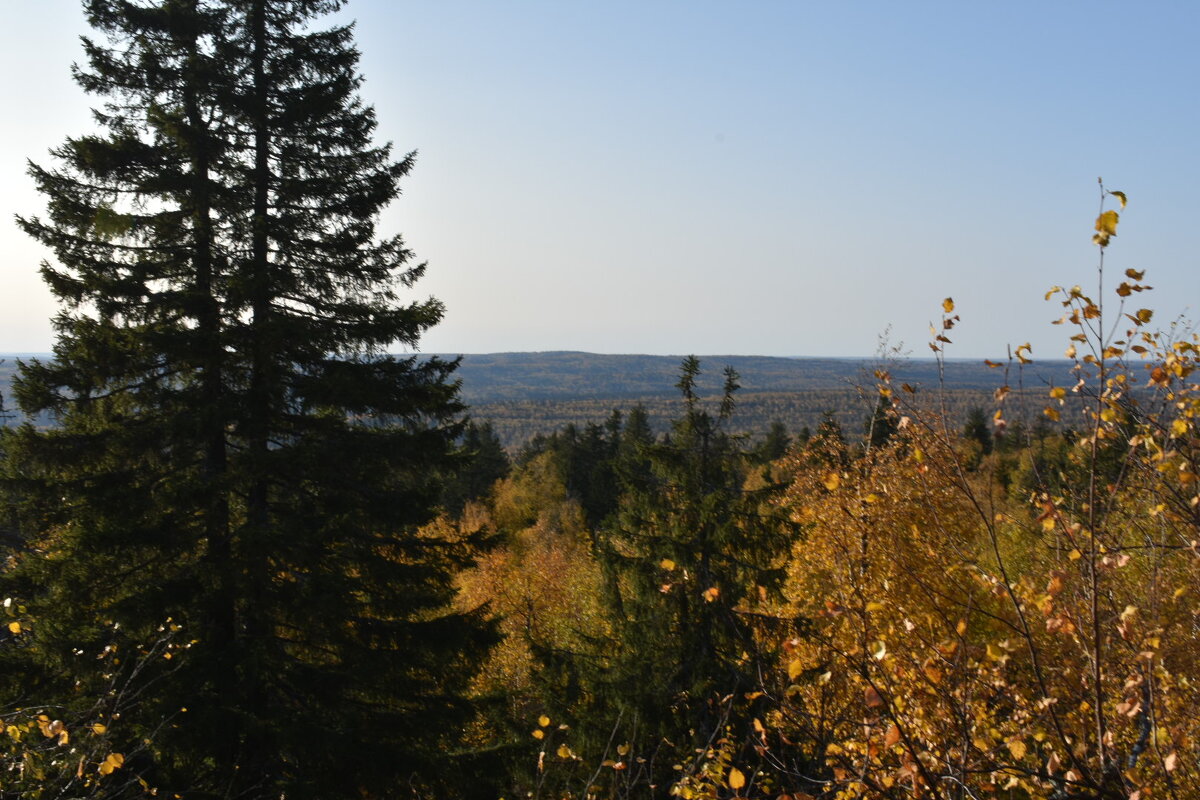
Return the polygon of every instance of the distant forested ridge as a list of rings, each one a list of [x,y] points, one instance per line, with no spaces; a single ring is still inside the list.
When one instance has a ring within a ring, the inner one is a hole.
[[[668,355],[600,354],[572,351],[464,354],[458,372],[472,419],[490,422],[505,447],[516,449],[537,435],[548,435],[568,424],[600,423],[615,409],[626,412],[638,404],[645,408],[651,428],[661,433],[678,413],[678,395],[674,387],[681,357]],[[970,408],[990,406],[994,390],[1004,382],[1002,368],[990,368],[980,359],[947,360],[942,376],[934,359],[910,359],[884,366],[878,359],[712,355],[699,357],[708,370],[697,378],[700,397],[720,394],[721,367],[732,366],[739,375],[738,413],[731,425],[738,434],[763,435],[776,420],[796,434],[806,427],[814,431],[826,415],[831,415],[848,431],[857,433],[875,405],[875,370],[886,368],[897,386],[907,384],[930,396],[945,381],[938,398],[951,419],[964,420]],[[1021,384],[1038,392],[1051,382],[1061,386],[1069,376],[1069,362],[1054,359],[1024,366]],[[0,367],[0,391],[9,397],[8,385],[19,355],[6,355]],[[1017,386],[1015,367],[1009,382]],[[439,354],[437,358],[454,358],[453,354]]]
[[[600,423],[615,409],[625,412],[640,404],[653,430],[662,433],[679,411],[676,389],[679,356],[597,354],[556,350],[552,352],[464,355],[458,373],[462,381],[462,395],[476,420],[490,422],[505,447],[516,448],[538,435],[548,435],[568,424]],[[980,359],[946,361],[942,376],[934,359],[913,359],[884,365],[878,359],[709,355],[699,357],[707,370],[697,378],[697,393],[702,397],[719,397],[722,367],[731,366],[739,375],[738,414],[729,422],[733,433],[764,436],[773,422],[781,422],[793,433],[816,429],[828,414],[846,430],[857,435],[876,404],[876,370],[886,369],[897,387],[907,384],[927,397],[937,396],[949,419],[964,420],[970,408],[991,406],[995,389],[1004,383],[1003,368],[990,368]],[[1025,365],[1019,382],[1015,366],[1009,376],[1010,384],[1041,392],[1051,381],[1060,386],[1069,379],[1069,363],[1055,360]]]
[[[463,384],[463,398],[472,405],[510,400],[589,399],[673,396],[681,355],[627,355],[561,351],[544,352],[465,355],[458,372]],[[884,365],[876,358],[785,357],[734,355],[701,355],[699,360],[710,368],[699,377],[699,392],[713,394],[721,392],[721,367],[730,366],[740,375],[741,393],[840,390],[875,383],[874,370],[886,366],[895,382],[931,388],[939,383],[938,365],[933,359],[912,359]],[[1001,381],[998,369],[988,368],[981,359],[947,360],[944,371],[948,388],[992,391]],[[1043,376],[1061,379],[1070,371],[1067,361],[1044,361],[1025,367],[1028,385],[1040,385]]]

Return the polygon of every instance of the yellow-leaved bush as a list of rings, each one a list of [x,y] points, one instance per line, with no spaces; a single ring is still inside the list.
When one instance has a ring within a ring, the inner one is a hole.
[[[1007,386],[997,393],[994,433],[1012,436],[1011,418],[1042,416],[1063,426],[1050,435],[1062,457],[1040,461],[1028,442],[1010,444],[1027,459],[1026,480],[1007,490],[1000,479],[1001,455],[978,460],[950,422],[918,405],[913,392],[889,392],[899,431],[888,447],[852,459],[831,476],[827,460],[794,454],[789,509],[808,529],[796,551],[788,592],[792,612],[810,619],[811,631],[788,642],[780,676],[776,751],[806,750],[807,761],[774,756],[776,763],[805,764],[784,777],[794,791],[825,797],[1200,797],[1199,645],[1200,489],[1196,427],[1200,390],[1194,379],[1200,343],[1195,336],[1149,330],[1152,311],[1126,302],[1148,289],[1142,272],[1127,270],[1106,305],[1077,287],[1052,290],[1047,299],[1060,303],[1068,336],[1069,372],[1052,364],[1037,374],[1052,376],[1043,408],[1006,408]],[[1096,225],[1102,257],[1116,229],[1116,211],[1103,211]],[[948,301],[933,349],[943,359],[947,332],[959,321]],[[1009,382],[1035,360],[1024,344],[1010,365]]]

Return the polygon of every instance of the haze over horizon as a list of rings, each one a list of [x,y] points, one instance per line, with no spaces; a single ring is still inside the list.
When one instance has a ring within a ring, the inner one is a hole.
[[[1156,291],[1137,299],[1166,324],[1200,299],[1200,262],[1189,235],[1200,210],[1195,149],[1200,117],[1191,95],[1200,57],[1191,40],[1200,21],[1200,5],[1183,2],[987,5],[921,2],[897,9],[884,3],[727,5],[714,2],[566,4],[552,2],[399,4],[385,0],[351,0],[338,19],[357,19],[364,97],[379,113],[379,139],[394,141],[397,154],[420,149],[417,167],[381,226],[381,233],[400,232],[429,269],[413,295],[444,300],[447,316],[421,342],[423,352],[476,354],[571,350],[601,353],[736,353],[869,358],[883,329],[919,358],[943,297],[952,295],[963,318],[949,356],[997,358],[1008,345],[1031,341],[1035,358],[1061,358],[1066,331],[1049,325],[1058,308],[1041,300],[1050,284],[1094,286],[1097,252],[1089,240],[1098,202],[1096,176],[1131,199],[1105,264],[1110,275],[1142,268]],[[42,205],[23,169],[26,157],[49,166],[48,149],[90,129],[88,107],[98,104],[69,80],[86,26],[77,1],[43,0],[22,6],[21,24],[0,30],[0,58],[11,77],[0,90],[7,122],[0,131],[0,246],[6,279],[0,352],[47,352],[55,308],[35,269],[46,254],[11,224],[13,214],[38,215]]]

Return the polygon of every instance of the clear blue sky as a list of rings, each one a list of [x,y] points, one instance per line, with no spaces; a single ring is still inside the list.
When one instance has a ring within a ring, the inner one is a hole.
[[[951,294],[964,318],[950,355],[994,358],[1009,343],[1034,342],[1034,356],[1061,357],[1064,333],[1041,294],[1052,284],[1093,284],[1097,254],[1089,239],[1098,203],[1096,177],[1129,194],[1130,205],[1108,256],[1109,269],[1147,268],[1157,320],[1200,315],[1200,254],[1195,233],[1200,215],[1200,46],[1200,2],[771,2],[508,0],[504,2],[351,0],[343,16],[357,19],[366,100],[378,109],[381,137],[421,154],[402,198],[384,217],[381,232],[400,231],[431,268],[416,292],[442,298],[449,313],[422,345],[433,353],[574,349],[607,352],[871,356],[886,326],[918,356],[927,355],[927,323]],[[75,0],[2,0],[8,23],[1,28],[0,257],[4,272],[0,351],[48,350],[54,304],[35,273],[43,253],[10,223],[13,213],[37,214],[41,204],[24,173],[24,158],[47,162],[46,149],[88,128],[89,99],[69,80],[84,22]]]

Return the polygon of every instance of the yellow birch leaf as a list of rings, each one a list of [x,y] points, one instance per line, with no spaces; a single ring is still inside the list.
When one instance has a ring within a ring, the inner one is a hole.
[[[534,729],[531,734],[534,739],[540,740],[544,738],[545,734],[541,729]]]
[[[943,300],[942,305],[944,313],[948,314],[953,312],[955,307],[954,303],[952,299],[948,297]]]
[[[1127,198],[1124,192],[1118,191],[1110,191],[1107,193],[1117,198],[1118,198],[1121,209],[1124,210],[1127,204]]]
[[[22,628],[20,622],[14,621],[8,624],[8,629],[12,634],[17,635],[21,633]]]
[[[824,486],[830,491],[835,491],[840,485],[840,474],[835,471],[830,471],[824,476],[823,481]]]
[[[745,777],[743,773],[735,767],[731,767],[728,777],[728,786],[735,791],[745,787]]]
[[[1096,220],[1095,229],[1102,237],[1109,237],[1116,236],[1119,219],[1119,214],[1113,210],[1109,210],[1100,214]]]
[[[790,680],[794,681],[804,672],[804,667],[802,663],[799,659],[794,659],[788,665],[788,675]]]
[[[545,715],[541,715],[538,720],[538,724],[542,727],[546,727],[550,725],[551,721],[549,717]]]
[[[118,753],[112,753],[100,764],[99,771],[101,775],[109,775],[115,770],[123,766],[124,758],[122,754]]]
[[[660,563],[661,568],[667,571],[672,571],[676,568],[676,563],[672,560],[668,558],[664,558]]]
[[[1007,747],[1014,759],[1020,760],[1025,757],[1027,750],[1026,745],[1022,739],[1014,738],[1007,741]]]

